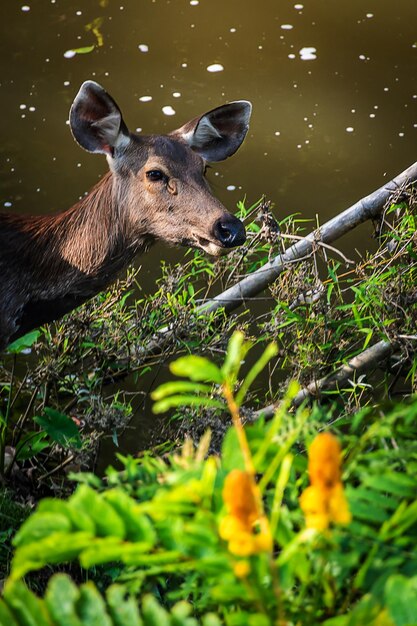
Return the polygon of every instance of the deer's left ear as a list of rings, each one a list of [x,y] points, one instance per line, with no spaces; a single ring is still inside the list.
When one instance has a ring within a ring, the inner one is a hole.
[[[214,162],[221,161],[234,154],[239,148],[247,134],[252,107],[250,102],[243,100],[232,102],[214,109],[191,121],[169,134],[178,137],[187,142],[191,148],[206,160]]]

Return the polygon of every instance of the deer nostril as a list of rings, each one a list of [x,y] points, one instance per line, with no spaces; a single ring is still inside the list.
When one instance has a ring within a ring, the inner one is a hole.
[[[213,230],[214,235],[216,238],[224,247],[229,248],[235,247],[243,244],[246,240],[246,235],[244,226],[240,220],[230,214],[226,214],[215,222]]]

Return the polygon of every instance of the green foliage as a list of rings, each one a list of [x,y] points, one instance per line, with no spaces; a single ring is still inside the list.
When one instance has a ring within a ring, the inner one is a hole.
[[[378,231],[380,249],[353,266],[329,259],[330,249],[320,248],[307,260],[286,270],[270,288],[268,313],[227,317],[221,313],[205,315],[197,305],[236,280],[235,272],[246,273],[257,268],[306,226],[295,216],[282,220],[279,231],[266,203],[241,208],[243,214],[261,213],[261,222],[248,225],[250,244],[214,265],[198,254],[188,253],[188,261],[173,268],[164,265],[156,293],[133,300],[133,276],[56,324],[54,335],[49,328],[12,346],[2,371],[0,418],[0,475],[5,476],[52,476],[54,490],[68,461],[78,460],[106,433],[115,440],[132,413],[129,394],[107,386],[131,374],[136,386],[148,366],[146,345],[154,346],[160,327],[176,328],[167,338],[165,357],[174,354],[180,345],[186,353],[169,366],[178,379],[161,385],[153,394],[155,413],[172,409],[186,421],[183,429],[194,435],[210,420],[226,429],[229,411],[236,425],[225,433],[220,456],[209,455],[209,435],[203,436],[196,450],[188,439],[180,451],[156,455],[146,451],[138,458],[118,455],[123,471],[109,468],[104,479],[83,471],[74,476],[80,485],[70,496],[44,499],[15,535],[12,569],[0,611],[0,624],[122,624],[126,623],[246,626],[289,624],[340,626],[401,626],[414,624],[417,568],[415,541],[417,529],[417,425],[415,330],[417,324],[415,228],[416,197],[389,206]],[[333,526],[325,534],[306,528],[298,499],[308,484],[306,451],[314,436],[330,425],[342,443],[344,460],[343,480],[353,520],[349,526]],[[223,486],[233,470],[248,471],[248,457],[256,475],[261,505],[272,536],[272,549],[233,554],[219,529],[228,512]],[[399,348],[380,373],[346,377],[338,387],[326,391],[328,404],[295,410],[293,404],[300,389],[330,373],[379,340],[394,340]],[[38,571],[48,572],[72,562],[80,563],[90,581],[78,587],[62,576],[52,578],[44,599],[37,598],[20,583],[23,576]],[[273,400],[278,408],[269,422],[253,411]],[[30,348],[38,354],[21,375],[24,353]],[[13,519],[4,531],[4,554],[9,554]],[[411,397],[393,406],[388,401],[399,389]],[[238,410],[250,424],[239,429]],[[284,379],[300,380],[288,386]]]
[[[198,626],[198,622],[191,617],[192,607],[184,602],[176,603],[169,612],[161,606],[153,596],[147,595],[143,597],[140,609],[134,597],[127,595],[124,587],[120,585],[113,585],[108,588],[104,597],[100,593],[92,581],[77,587],[67,575],[57,574],[50,580],[44,599],[37,598],[22,582],[9,584],[0,603],[0,626]],[[202,619],[201,626],[222,626],[215,614],[207,614]]]
[[[26,573],[51,565],[75,560],[93,573],[97,565],[112,572],[125,592],[141,599],[158,585],[173,616],[179,611],[172,603],[186,600],[192,603],[194,617],[200,620],[206,611],[214,611],[224,624],[275,624],[278,618],[305,625],[358,626],[365,622],[395,626],[406,624],[414,601],[417,559],[414,547],[417,528],[417,400],[380,415],[364,409],[349,421],[340,416],[336,426],[344,444],[346,492],[354,521],[347,527],[334,527],[326,535],[305,527],[297,499],[307,484],[305,447],[329,417],[325,409],[289,411],[298,387],[293,385],[270,423],[259,420],[245,430],[273,538],[274,552],[262,551],[247,555],[234,555],[221,536],[220,525],[225,513],[222,493],[226,476],[235,468],[246,468],[236,428],[230,430],[224,441],[221,458],[205,457],[207,442],[203,440],[196,451],[186,443],[181,453],[164,458],[123,459],[124,472],[109,469],[105,482],[80,474],[81,484],[67,500],[42,499],[36,512],[25,522],[13,540],[16,547],[9,584],[13,588]],[[238,332],[232,337],[223,368],[203,371],[223,372],[223,386],[238,378],[241,355],[251,345]],[[97,615],[104,620],[106,601],[88,586],[83,592],[75,588],[74,603],[82,608],[89,601],[96,603]],[[191,361],[182,359],[171,368],[181,374],[188,372]],[[210,386],[201,387],[200,376],[192,373],[197,394],[210,393]],[[253,367],[256,372],[274,351],[269,347]],[[170,623],[162,607],[158,607],[161,623]]]

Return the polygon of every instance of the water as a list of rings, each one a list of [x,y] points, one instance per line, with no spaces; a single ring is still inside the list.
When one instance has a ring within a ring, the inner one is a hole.
[[[67,123],[69,107],[81,83],[89,77],[101,83],[119,103],[129,127],[148,133],[167,132],[211,108],[234,99],[251,99],[254,109],[251,128],[243,147],[232,159],[215,166],[208,175],[218,196],[231,210],[244,195],[250,204],[264,194],[274,201],[279,218],[297,212],[306,217],[326,220],[385,182],[416,160],[417,118],[417,1],[399,0],[394,3],[377,0],[319,0],[304,2],[226,0],[85,0],[76,2],[67,0],[1,0],[0,76],[1,130],[0,161],[0,208],[14,212],[37,213],[66,209],[90,188],[107,167],[104,158],[83,152],[72,139]],[[164,255],[172,260],[181,258],[182,252],[157,246],[143,261],[142,280],[146,289],[153,288],[158,257]],[[361,244],[356,234],[352,241]]]

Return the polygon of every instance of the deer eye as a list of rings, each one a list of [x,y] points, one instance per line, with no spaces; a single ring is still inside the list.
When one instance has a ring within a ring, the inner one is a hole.
[[[154,169],[147,172],[146,171],[146,175],[147,179],[153,182],[164,180],[167,176],[160,170]]]

